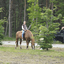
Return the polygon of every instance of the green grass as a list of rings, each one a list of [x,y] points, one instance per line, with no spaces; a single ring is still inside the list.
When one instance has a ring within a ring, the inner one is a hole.
[[[8,46],[4,45],[6,46],[3,45],[1,46],[0,47],[0,60],[1,58],[0,63],[5,64],[17,64],[15,63],[20,64],[43,64],[41,63],[46,64],[44,63],[49,64],[53,64],[51,63],[57,64],[58,61],[58,64],[63,64],[64,64],[64,60],[63,61],[64,57],[64,47],[63,49],[57,48],[53,48],[48,51],[44,50],[40,50],[38,49],[32,50],[30,46],[28,50],[24,48],[27,48],[24,46],[21,47],[24,49],[19,49],[19,46],[16,50],[15,47],[16,46],[12,46],[6,45]],[[62,62],[63,62],[63,63],[62,63]]]
[[[2,41],[15,41],[17,39],[13,37],[9,37],[7,36],[3,38]]]
[[[62,44],[62,42],[58,41],[54,41],[51,43],[56,44]]]
[[[25,49],[18,49],[20,48],[15,49],[14,47],[8,47],[0,46],[0,51],[8,52],[19,53],[19,52],[23,54],[28,54],[26,53],[33,55],[41,55],[52,56],[52,57],[57,56],[62,57],[60,56],[64,57],[64,51],[61,52],[60,50],[59,52],[52,49],[48,51],[44,50],[34,49],[36,50],[28,49],[29,50]]]

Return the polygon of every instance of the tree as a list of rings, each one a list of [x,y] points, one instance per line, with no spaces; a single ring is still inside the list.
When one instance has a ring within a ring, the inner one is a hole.
[[[58,17],[57,17],[51,14],[53,13],[52,10],[44,8],[43,11],[44,9],[44,13],[41,13],[42,17],[41,17],[44,22],[42,23],[44,24],[40,26],[39,29],[40,30],[39,35],[39,39],[42,38],[44,38],[44,40],[39,40],[39,44],[42,49],[47,49],[48,51],[48,48],[52,48],[52,44],[54,36],[54,35],[57,31],[59,29],[59,25],[61,24],[58,23],[53,21],[60,19],[59,18],[59,14],[58,16]],[[51,17],[52,15],[52,19],[51,21]]]
[[[2,45],[1,40],[2,40],[4,35],[3,36],[4,30],[4,26],[3,28],[4,20],[2,18],[0,21],[0,45]]]
[[[1,40],[3,39],[4,33],[3,35],[4,31],[4,27],[3,26],[4,22],[6,22],[6,21],[5,17],[4,19],[1,19],[0,22],[0,45],[2,45]],[[2,8],[0,8],[0,12],[2,12]]]
[[[63,6],[64,8],[64,0],[53,0],[54,5],[57,7],[56,12],[55,14],[58,15],[58,14],[62,14],[64,17],[64,13],[63,10],[64,12]],[[52,0],[51,1],[52,3]]]
[[[53,12],[55,12],[54,15],[58,16],[59,13],[62,17],[62,19],[61,17],[62,21],[60,20],[58,20],[61,25],[60,24],[60,29],[63,25],[64,27],[63,17],[64,19],[64,11],[63,13],[64,9],[63,10],[64,6],[64,0],[53,0],[54,6],[55,8],[56,6],[56,10]],[[50,0],[51,2],[53,1],[51,0]]]
[[[9,37],[13,36],[12,35],[12,23],[11,20],[12,22],[11,17],[11,6],[12,2],[13,1],[9,0]]]
[[[25,2],[24,7],[24,22],[26,19],[26,0],[24,0],[24,4]]]
[[[28,25],[32,26],[31,25],[34,26],[38,25],[38,23],[42,23],[43,25],[43,23],[40,18],[41,18],[40,14],[41,14],[42,11],[43,13],[43,8],[44,6],[53,10],[53,13],[52,14],[56,16],[58,16],[58,14],[62,14],[62,16],[61,20],[54,21],[57,22],[59,21],[60,25],[61,24],[60,28],[64,25],[63,20],[64,14],[63,10],[64,12],[63,6],[64,8],[64,2],[63,4],[64,0],[31,0],[33,1],[29,0],[11,0],[11,25],[13,28],[11,29],[12,33],[11,31],[12,35],[12,37],[14,37],[16,32],[20,30],[21,30],[21,26],[24,20],[28,21],[27,22],[27,26],[30,26]],[[2,8],[3,12],[0,12],[0,19],[4,19],[4,17],[8,18],[9,20],[9,2],[10,0],[0,0],[0,9],[2,6],[3,10]],[[9,34],[9,22],[7,25],[6,21],[3,26],[4,26],[4,33],[7,37]],[[30,8],[28,7],[32,8],[32,11],[27,11],[26,9]],[[35,12],[31,14],[32,15],[33,14],[32,18],[30,15],[29,15],[31,12]],[[55,10],[52,8],[57,8]],[[39,12],[39,14],[35,14],[38,12]],[[36,25],[32,25],[33,23]],[[38,6],[39,7],[36,6],[37,4]],[[40,7],[39,8],[39,9],[36,8]],[[28,17],[30,16],[31,18]],[[51,19],[52,21],[52,16]],[[32,5],[34,4],[34,6]],[[39,11],[40,9],[40,13]],[[33,29],[32,27],[31,29]],[[33,9],[32,7],[33,6]]]
[[[38,4],[38,0],[28,0],[29,5],[29,9],[28,7],[27,11],[31,12],[27,14],[30,16],[28,16],[30,20],[31,24],[31,29],[35,37],[35,41],[37,37],[36,37],[38,33],[38,26],[37,28],[38,25],[41,21],[41,9]]]

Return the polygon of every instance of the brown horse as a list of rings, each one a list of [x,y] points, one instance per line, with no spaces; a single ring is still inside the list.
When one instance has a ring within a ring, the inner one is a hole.
[[[27,30],[24,35],[23,41],[24,40],[26,40],[27,46],[27,50],[28,48],[29,43],[31,40],[31,45],[32,49],[35,49],[35,44],[33,35],[31,31],[29,30]],[[15,50],[17,46],[18,48],[18,39],[20,39],[20,49],[22,49],[21,45],[22,39],[22,31],[18,31],[16,34],[16,45]]]

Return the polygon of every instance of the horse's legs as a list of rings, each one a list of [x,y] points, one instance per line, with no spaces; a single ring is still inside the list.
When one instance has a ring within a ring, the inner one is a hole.
[[[22,41],[22,39],[20,39],[20,49],[22,49],[21,45]]]
[[[16,38],[16,45],[15,50],[18,46],[18,38]]]
[[[27,45],[26,49],[28,49],[28,47],[29,43],[27,41]]]
[[[35,48],[35,42],[34,44],[32,39],[31,42],[31,46],[34,51]]]
[[[27,45],[26,49],[28,49],[28,46],[30,41],[26,40]]]
[[[34,51],[35,48],[35,44],[32,44],[31,42],[31,46]]]

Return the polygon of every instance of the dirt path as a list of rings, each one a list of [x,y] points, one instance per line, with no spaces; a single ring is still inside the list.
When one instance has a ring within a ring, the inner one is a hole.
[[[3,45],[15,45],[15,41],[2,41]],[[53,47],[64,48],[64,44],[52,44]],[[26,46],[26,41],[23,41],[21,45]],[[35,45],[35,46],[39,46],[36,42]],[[29,43],[29,46],[31,46],[31,43]],[[19,43],[19,45],[20,45],[20,44]]]

